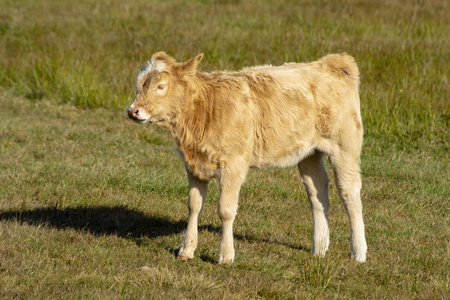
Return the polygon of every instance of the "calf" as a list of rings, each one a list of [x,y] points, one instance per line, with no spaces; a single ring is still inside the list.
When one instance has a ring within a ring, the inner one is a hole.
[[[180,259],[193,259],[198,239],[198,218],[207,194],[207,184],[213,178],[217,178],[220,186],[220,196],[218,202],[218,213],[222,222],[222,236],[219,248],[219,263],[229,263],[234,260],[233,223],[237,212],[239,191],[250,167],[285,167],[297,164],[310,201],[314,223],[313,244],[312,255],[325,255],[329,245],[328,207],[328,178],[321,158],[327,154],[332,164],[339,193],[349,216],[351,228],[351,254],[357,262],[365,262],[367,247],[365,238],[360,195],[361,183],[359,167],[363,133],[358,90],[359,86],[359,70],[353,58],[345,53],[329,55],[317,61],[305,64],[291,63],[280,66],[262,66],[247,68],[237,72],[225,72],[203,73],[196,70],[203,57],[202,53],[188,61],[179,63],[163,52],[157,52],[138,75],[136,85],[136,98],[128,110],[128,116],[135,121],[141,123],[149,122],[167,128],[173,136],[180,154],[184,160],[189,182],[189,216],[188,225],[178,255]]]

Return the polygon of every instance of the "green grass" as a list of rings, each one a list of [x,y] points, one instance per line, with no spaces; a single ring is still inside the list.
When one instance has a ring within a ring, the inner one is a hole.
[[[5,1],[0,2],[0,298],[59,299],[88,298],[338,298],[449,298],[449,203],[450,195],[449,132],[449,47],[448,4],[444,1],[183,1],[86,1]],[[217,183],[211,182],[206,206],[201,216],[199,246],[194,260],[187,263],[176,261],[176,254],[187,219],[187,179],[168,133],[153,126],[139,126],[127,119],[125,109],[133,99],[135,76],[152,54],[162,49],[182,61],[200,52],[206,53],[200,68],[206,71],[241,68],[249,65],[314,60],[329,53],[346,51],[355,57],[360,67],[362,111],[366,134],[362,160],[364,213],[369,251],[367,264],[355,264],[349,257],[349,223],[335,187],[331,184],[331,243],[325,259],[311,259],[312,220],[308,202],[296,168],[277,170],[252,170],[242,190],[238,216],[235,223],[237,259],[232,266],[216,265],[221,223],[216,213]]]

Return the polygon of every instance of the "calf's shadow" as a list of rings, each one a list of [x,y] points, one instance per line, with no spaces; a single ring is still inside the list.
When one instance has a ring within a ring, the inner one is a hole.
[[[46,226],[61,229],[71,228],[80,231],[85,231],[98,236],[107,235],[115,235],[119,237],[132,240],[139,245],[146,238],[150,239],[173,234],[179,234],[185,230],[187,226],[187,221],[173,221],[166,218],[147,215],[139,211],[123,206],[116,206],[112,207],[104,206],[96,207],[82,207],[66,208],[62,209],[53,207],[47,207],[28,210],[15,210],[0,213],[0,222],[14,221],[35,226]],[[287,244],[270,239],[248,235],[243,236],[235,234],[235,238],[239,240],[244,240],[248,242],[261,242],[273,244],[280,244],[286,247],[304,251],[310,251],[301,245]],[[219,227],[208,224],[199,226],[199,231],[208,231],[218,233],[222,232]],[[168,250],[176,256],[178,252],[176,247]],[[203,261],[208,261],[212,259],[200,257]]]
[[[122,206],[106,207],[108,206],[100,206],[98,207],[84,207],[66,208],[62,209],[51,207],[28,210],[19,210],[0,213],[0,221],[16,221],[35,226],[47,226],[62,229],[71,228],[76,230],[85,231],[97,235],[116,235],[122,238],[131,239],[138,239],[146,237],[150,238],[154,238],[182,232],[188,224],[184,221],[174,221],[164,218],[146,215],[139,211]]]

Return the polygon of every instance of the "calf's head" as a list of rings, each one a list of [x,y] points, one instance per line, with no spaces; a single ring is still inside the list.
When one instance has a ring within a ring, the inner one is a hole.
[[[133,103],[128,109],[128,117],[139,123],[151,122],[154,123],[169,123],[179,114],[185,95],[185,90],[190,76],[193,76],[199,63],[203,59],[203,54],[198,55],[192,59],[183,63],[177,63],[174,59],[163,52],[158,52],[153,55],[151,59],[141,71],[138,75],[136,83],[136,97]]]

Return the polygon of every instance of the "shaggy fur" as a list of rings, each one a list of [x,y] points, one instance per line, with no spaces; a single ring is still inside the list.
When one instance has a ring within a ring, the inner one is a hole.
[[[329,55],[315,62],[304,64],[291,63],[276,67],[268,66],[246,68],[238,72],[201,73],[196,70],[204,54],[180,64],[163,52],[155,53],[138,76],[136,86],[137,95],[135,100],[128,110],[129,118],[141,123],[151,122],[169,129],[185,162],[189,183],[189,221],[179,254],[180,259],[193,258],[197,243],[199,214],[206,196],[207,182],[213,178],[218,178],[220,185],[220,197],[218,203],[218,212],[222,222],[222,238],[219,248],[219,263],[231,262],[234,258],[233,231],[232,226],[237,212],[239,191],[250,167],[284,167],[297,164],[311,204],[314,223],[313,254],[324,255],[329,245],[328,206],[328,179],[321,156],[326,155],[330,158],[335,174],[336,184],[350,219],[352,256],[359,262],[365,262],[367,248],[365,238],[360,195],[361,183],[359,166],[363,134],[358,91],[359,83],[359,71],[354,59],[345,53]]]

